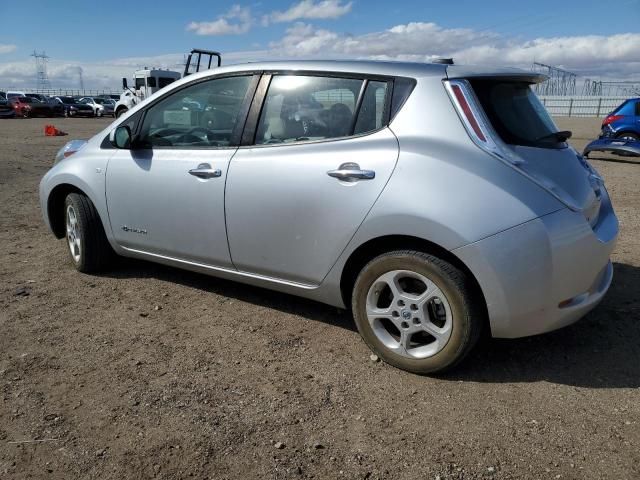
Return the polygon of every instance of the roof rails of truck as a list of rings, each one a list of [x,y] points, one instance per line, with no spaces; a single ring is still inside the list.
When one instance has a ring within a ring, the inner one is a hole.
[[[211,68],[213,57],[217,57],[217,67],[221,67],[221,55],[219,52],[200,49],[192,49],[188,56],[185,64],[184,75],[185,77],[190,74],[199,72],[201,70],[207,70]],[[195,65],[195,69],[190,72],[190,68],[193,63]]]

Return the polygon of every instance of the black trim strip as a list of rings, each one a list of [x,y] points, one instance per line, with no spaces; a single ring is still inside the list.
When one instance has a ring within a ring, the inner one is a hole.
[[[264,74],[261,79],[254,95],[248,115],[240,144],[241,146],[245,146],[254,144],[257,127],[264,102],[272,77],[272,74]]]
[[[252,78],[244,99],[235,124],[234,129],[230,138],[230,146],[239,146],[241,143],[242,137],[249,114],[253,99],[260,81],[261,75],[255,74]]]
[[[364,97],[369,81],[368,79],[364,79],[361,85],[360,91],[355,105],[353,114],[352,121],[349,132],[349,136],[353,136],[357,122]]]

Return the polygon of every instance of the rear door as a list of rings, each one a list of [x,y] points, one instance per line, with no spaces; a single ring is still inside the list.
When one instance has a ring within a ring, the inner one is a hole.
[[[226,209],[227,231],[232,260],[236,268],[242,271],[313,285],[320,283],[349,241],[383,189],[393,170],[398,156],[398,145],[394,134],[385,126],[388,117],[391,83],[385,80],[369,81],[359,78],[280,74],[272,77],[264,76],[258,91],[265,97],[263,106],[257,94],[243,139],[249,145],[241,147],[231,161],[226,188]]]

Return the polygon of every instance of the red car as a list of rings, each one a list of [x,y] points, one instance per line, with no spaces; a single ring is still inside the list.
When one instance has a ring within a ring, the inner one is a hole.
[[[64,113],[63,109],[58,105],[51,103],[46,103],[32,97],[25,97],[13,97],[10,102],[17,116],[21,116],[25,118],[40,116],[50,117],[63,115]]]

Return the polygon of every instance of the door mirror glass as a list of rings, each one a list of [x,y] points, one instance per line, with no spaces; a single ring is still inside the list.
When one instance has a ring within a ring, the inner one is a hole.
[[[120,126],[110,132],[110,141],[113,146],[119,149],[131,149],[131,129],[127,126]]]

